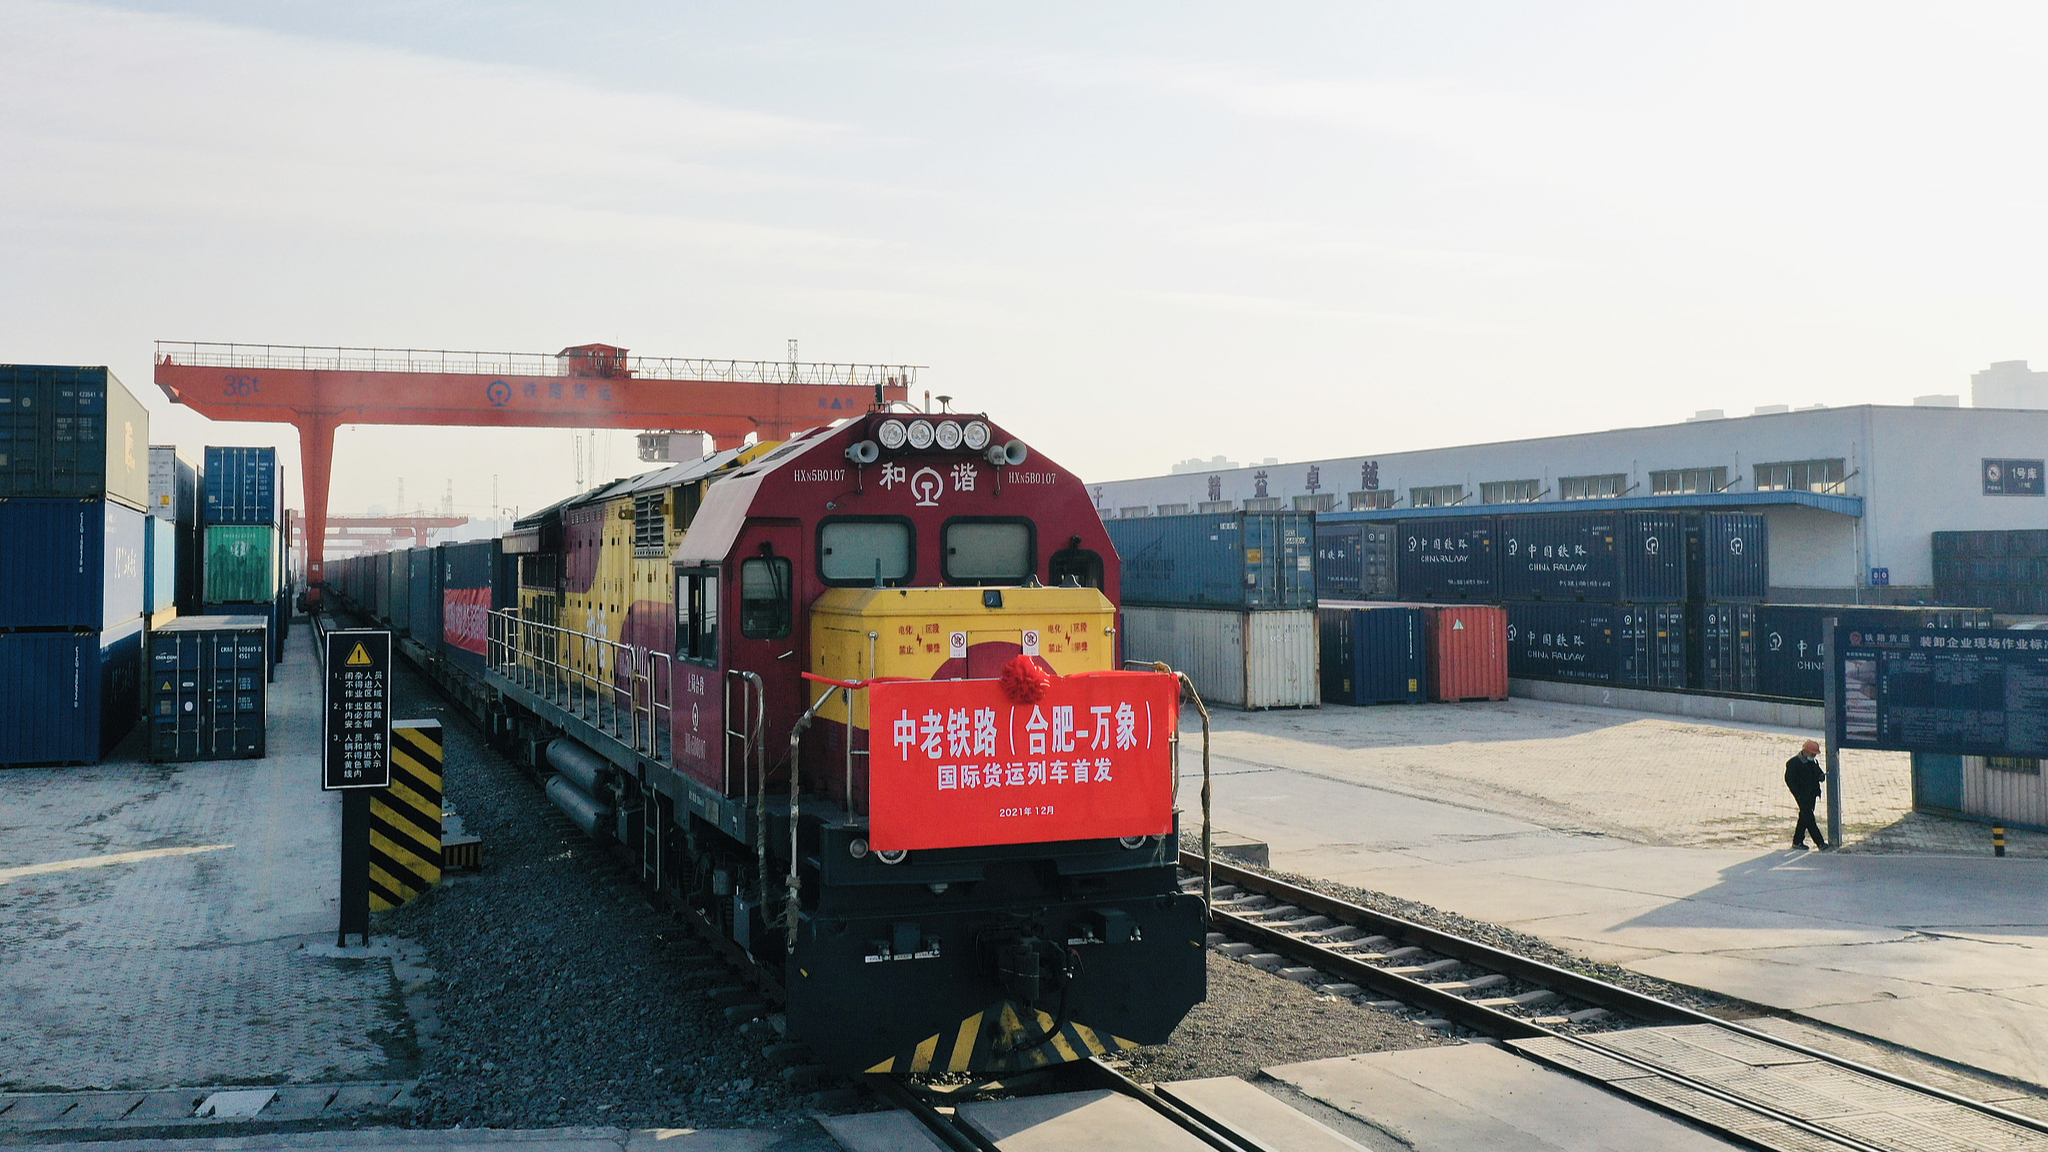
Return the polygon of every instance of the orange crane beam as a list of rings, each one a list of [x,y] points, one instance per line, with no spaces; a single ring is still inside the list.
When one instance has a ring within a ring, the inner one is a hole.
[[[918,366],[897,366],[631,357],[623,347],[578,345],[555,355],[158,341],[154,380],[171,399],[216,420],[291,423],[299,431],[306,502],[306,556],[309,599],[320,596],[334,430],[345,424],[428,425],[698,430],[710,434],[721,448],[737,445],[750,433],[769,441],[882,403],[906,400]]]

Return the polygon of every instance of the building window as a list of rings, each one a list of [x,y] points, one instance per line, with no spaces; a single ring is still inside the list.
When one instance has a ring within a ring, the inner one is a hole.
[[[1391,509],[1394,505],[1396,498],[1394,490],[1371,490],[1349,492],[1349,508],[1354,511],[1365,510],[1380,510]]]
[[[1415,507],[1446,507],[1461,503],[1465,496],[1464,485],[1454,484],[1425,487],[1410,488],[1410,506]]]
[[[1726,467],[1713,467],[1651,471],[1649,475],[1652,495],[1709,494],[1724,491],[1728,486]]]
[[[1994,770],[2031,775],[2040,775],[2040,760],[2032,758],[1997,756],[1990,756],[1985,759],[1986,768]]]
[[[1245,512],[1265,512],[1278,511],[1282,508],[1280,498],[1254,498],[1246,499],[1243,503]]]
[[[667,507],[665,493],[635,495],[633,507],[633,533],[634,555],[638,558],[661,558],[666,556]]]
[[[1150,506],[1135,506],[1133,507],[1122,507],[1118,509],[1118,518],[1144,518],[1150,515]]]
[[[1331,493],[1301,495],[1293,497],[1294,510],[1298,512],[1329,512],[1335,510],[1336,494]]]
[[[1588,476],[1561,477],[1558,482],[1560,498],[1566,501],[1620,497],[1628,487],[1626,473]]]
[[[1176,504],[1164,504],[1157,506],[1157,516],[1170,516],[1187,515],[1190,511],[1190,505],[1183,503]]]
[[[1199,503],[1199,511],[1203,513],[1228,513],[1236,510],[1235,501],[1218,500],[1216,501],[1207,501]]]
[[[1534,502],[1539,498],[1539,481],[1535,479],[1488,482],[1482,483],[1481,502],[1487,504]]]
[[[1833,459],[1764,464],[1755,465],[1755,490],[1760,491],[1788,490],[1830,494],[1846,494],[1844,459]]]

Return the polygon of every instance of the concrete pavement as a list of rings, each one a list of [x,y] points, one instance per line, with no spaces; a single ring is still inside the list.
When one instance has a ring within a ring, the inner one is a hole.
[[[2031,1084],[2048,1085],[2048,860],[1868,852],[1797,853],[1779,847],[1789,830],[1779,766],[1803,733],[1514,700],[1506,705],[1324,710],[1221,717],[1214,761],[1216,824],[1270,844],[1273,867],[1398,896],[1514,928],[1600,961],[1789,1011]],[[1901,823],[1904,758],[1852,757],[1854,828],[1881,829]]]

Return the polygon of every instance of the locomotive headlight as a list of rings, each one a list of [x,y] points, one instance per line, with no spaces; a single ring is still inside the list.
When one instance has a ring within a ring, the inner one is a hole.
[[[855,838],[848,843],[849,855],[856,860],[865,858],[869,852],[869,845],[867,840],[860,838]]]
[[[903,421],[891,418],[883,421],[876,427],[876,438],[884,448],[894,450],[902,448],[907,438],[907,430]]]
[[[919,419],[909,423],[907,432],[909,445],[914,449],[921,450],[931,447],[935,438],[935,430],[931,421]]]
[[[966,423],[962,430],[962,442],[967,449],[978,452],[986,448],[990,442],[991,434],[989,426],[984,421],[974,420]]]
[[[936,424],[935,439],[939,448],[950,451],[958,448],[962,444],[963,435],[960,424],[954,421],[944,421]]]
[[[878,859],[885,865],[897,865],[907,859],[908,852],[904,850],[895,850],[893,851],[880,851],[876,853]]]

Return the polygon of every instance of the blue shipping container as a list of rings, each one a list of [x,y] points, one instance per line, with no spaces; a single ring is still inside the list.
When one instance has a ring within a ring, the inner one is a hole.
[[[259,757],[265,754],[267,627],[250,617],[214,615],[181,618],[150,634],[148,656],[148,728],[151,758],[159,762]]]
[[[150,475],[150,497],[148,509],[153,516],[185,524],[195,524],[198,518],[197,470],[178,455],[175,445],[151,445],[149,449]]]
[[[416,642],[431,647],[438,644],[441,632],[442,608],[440,593],[440,567],[438,549],[415,549],[410,552],[412,560],[410,567],[408,624],[406,633]]]
[[[103,499],[0,499],[0,628],[111,629],[140,618],[144,610],[146,513]]]
[[[1499,571],[1496,550],[1496,518],[1488,516],[1417,519],[1401,523],[1396,585],[1401,599],[1435,601],[1493,601],[1499,599]]]
[[[1768,542],[1768,522],[1760,513],[1687,513],[1684,520],[1688,568],[1688,594],[1695,600],[1724,603],[1761,603],[1769,591]]]
[[[389,579],[386,602],[382,606],[385,612],[385,621],[393,632],[403,635],[410,634],[411,584],[411,567],[415,549],[403,549],[386,553],[389,569]]]
[[[1675,688],[1686,686],[1684,605],[1613,605],[1589,603],[1542,603],[1512,602],[1506,605],[1508,617],[1508,660],[1510,677]]]
[[[1122,562],[1121,600],[1125,604],[1176,607],[1224,607],[1263,610],[1296,610],[1314,607],[1316,599],[1315,526],[1313,513],[1274,512],[1205,514],[1108,520],[1104,524]]]
[[[270,659],[269,680],[275,681],[275,665],[283,659],[286,621],[280,612],[280,603],[273,602],[265,604],[230,603],[210,603],[203,606],[201,615],[252,618],[262,622],[267,630]]]
[[[37,365],[0,365],[0,497],[92,498],[109,497],[140,510],[150,503],[148,410],[104,367]]]
[[[1498,532],[1502,597],[1513,599],[1578,600],[1618,603],[1666,603],[1686,600],[1685,538],[1680,517],[1673,513],[1588,511],[1500,516]]]
[[[1844,626],[1863,630],[1930,628],[1991,628],[1993,623],[1990,609],[1942,607],[1827,605],[1759,605],[1755,611],[1758,658],[1757,691],[1764,695],[1820,702],[1824,694],[1823,663],[1819,653],[1823,620],[1833,615]]]
[[[205,524],[279,525],[279,494],[280,482],[275,447],[227,447],[207,446],[204,451],[204,473],[201,480],[204,496]]]
[[[1395,528],[1392,524],[1359,521],[1335,522],[1318,518],[1315,525],[1317,589],[1318,600],[1392,600],[1396,594],[1395,567]]]
[[[1750,694],[1758,693],[1758,606],[1743,604],[1695,603],[1689,606],[1687,626],[1688,688]]]
[[[488,630],[488,614],[508,589],[500,587],[507,570],[496,540],[443,544],[438,549],[440,560],[441,631],[434,644],[444,658],[478,672],[483,670]],[[511,590],[516,597],[516,585]]]
[[[49,763],[97,763],[132,729],[140,714],[142,622],[138,619],[104,631],[0,632],[0,766]]]
[[[1350,704],[1419,703],[1427,699],[1428,678],[1425,610],[1413,607],[1351,604],[1323,604],[1318,611],[1322,699],[1327,702]]]
[[[145,568],[143,611],[146,616],[173,609],[176,603],[179,572],[179,545],[183,530],[176,522],[152,516],[146,519],[144,563]]]

